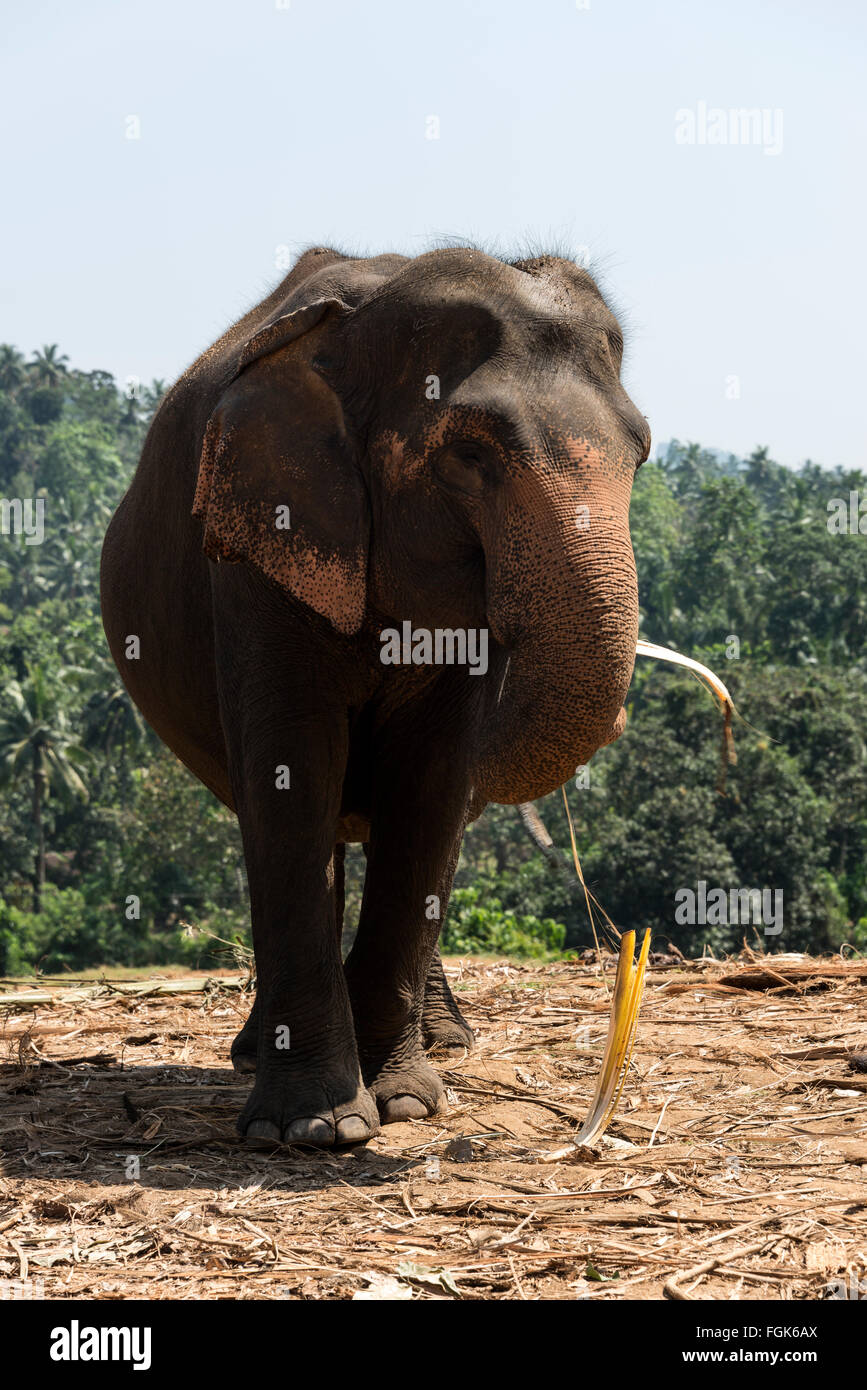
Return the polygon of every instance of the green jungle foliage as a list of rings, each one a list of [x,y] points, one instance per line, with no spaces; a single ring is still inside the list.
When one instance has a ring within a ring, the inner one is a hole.
[[[746,722],[735,725],[738,757],[720,794],[720,720],[713,701],[688,673],[639,658],[628,702],[629,727],[567,790],[587,886],[617,927],[651,928],[660,946],[669,939],[687,954],[736,948],[744,938],[774,951],[867,947],[867,535],[843,527],[832,499],[867,498],[867,475],[805,463],[798,471],[777,465],[759,448],[746,460],[672,442],[636,479],[631,519],[640,579],[642,636],[705,661],[725,679]],[[163,748],[129,701],[107,651],[99,619],[98,572],[101,537],[131,475],[164,383],[122,392],[107,372],[75,372],[54,345],[26,359],[10,345],[0,348],[0,974],[118,965],[225,963],[232,943],[249,944],[246,884],[236,820]],[[514,808],[492,806],[468,831],[443,941],[445,951],[538,956],[593,944],[584,896],[572,868],[563,798],[559,792],[537,804],[559,850],[541,855]],[[677,922],[678,892],[710,888],[768,888],[784,892],[783,931],[767,937],[761,924]],[[29,546],[16,529],[12,499],[44,500],[44,540]],[[350,933],[360,904],[363,855],[349,847],[347,920]]]

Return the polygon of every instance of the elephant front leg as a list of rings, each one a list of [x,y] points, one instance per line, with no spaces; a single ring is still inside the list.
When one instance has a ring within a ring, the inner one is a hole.
[[[249,1137],[325,1146],[362,1141],[379,1131],[377,1108],[362,1079],[335,923],[334,836],[348,749],[345,703],[329,699],[326,679],[311,680],[308,661],[299,660],[287,631],[250,623],[231,623],[228,604],[219,630],[218,679],[232,790],[242,835],[250,892],[252,929],[257,971],[255,1082],[239,1120],[239,1132]]]
[[[287,790],[281,803],[266,795],[257,799],[254,811],[238,800],[249,877],[258,984],[256,1012],[257,1039],[255,1083],[239,1120],[239,1131],[248,1137],[325,1146],[366,1140],[379,1130],[377,1107],[362,1081],[350,1008],[334,926],[333,883],[331,879],[331,846],[309,830],[309,815],[297,816],[285,807],[293,792]]]
[[[425,1050],[435,1046],[473,1051],[475,1047],[475,1035],[470,1025],[464,1017],[452,993],[444,972],[439,945],[433,951],[425,983],[422,1022],[422,1040]],[[462,832],[457,837],[437,897],[441,926],[444,921],[459,856]],[[231,1050],[234,1061],[236,1048],[243,1036],[242,1030]],[[364,844],[365,855],[369,857],[369,845]],[[243,1063],[235,1069],[245,1070]],[[245,1027],[250,1028],[251,1019]]]
[[[246,1021],[231,1044],[230,1057],[234,1070],[240,1074],[256,1074],[259,1029],[257,999],[255,998]],[[334,847],[333,864],[334,883],[333,898],[335,930],[339,948],[342,937],[344,907],[345,845],[338,842]]]
[[[249,879],[258,986],[256,1009],[256,1080],[238,1123],[241,1133],[249,1136],[324,1146],[363,1141],[379,1131],[377,1109],[361,1077],[350,1006],[334,924],[333,849],[324,830],[317,833],[311,807],[327,787],[327,768],[316,766],[316,729],[308,728],[298,747],[297,772],[291,787],[257,792],[249,803],[249,786],[238,802]],[[271,753],[260,765],[261,771],[291,764],[286,752],[273,764]],[[333,814],[323,818],[328,831],[333,827]],[[310,800],[302,795],[307,778]]]
[[[463,1015],[446,979],[439,948],[435,945],[425,981],[422,1016],[422,1044],[425,1049],[437,1046],[441,1048],[475,1050],[475,1035],[471,1026]],[[243,1074],[255,1074],[258,1039],[258,1012],[255,999],[249,1016],[231,1044],[231,1061],[236,1072]],[[443,884],[440,891],[441,915],[445,916],[453,871],[450,866],[447,884]],[[343,844],[338,844],[335,848],[335,879],[342,878]],[[338,922],[342,924],[342,892],[336,883],[336,914]]]
[[[402,757],[379,760],[379,790],[375,797],[363,901],[356,940],[345,964],[363,1078],[376,1099],[382,1123],[425,1117],[438,1110],[443,1092],[441,1080],[425,1056],[423,1038],[426,983],[432,970],[445,903],[459,849],[466,805],[466,783],[450,756],[432,760],[426,770]]]

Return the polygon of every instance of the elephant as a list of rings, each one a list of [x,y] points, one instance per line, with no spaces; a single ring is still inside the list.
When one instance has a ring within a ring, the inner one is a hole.
[[[565,257],[543,254],[509,261],[472,247],[452,246],[419,254],[357,257],[319,246],[305,251],[277,288],[201,354],[165,396],[150,426],[136,473],[107,530],[100,566],[103,621],[110,650],[132,700],[168,748],[238,817],[247,871],[257,975],[257,1003],[231,1050],[236,1068],[255,1075],[237,1127],[247,1138],[327,1148],[367,1141],[383,1123],[426,1117],[442,1106],[443,1086],[424,1049],[434,1041],[471,1044],[472,1032],[448,989],[437,946],[465,827],[490,803],[529,803],[557,788],[623,729],[638,632],[637,580],[628,519],[632,480],[650,450],[649,426],[621,384],[622,330],[590,273]],[[366,845],[365,883],[355,944],[342,962],[343,845]],[[465,634],[476,634],[486,659],[471,662]]]

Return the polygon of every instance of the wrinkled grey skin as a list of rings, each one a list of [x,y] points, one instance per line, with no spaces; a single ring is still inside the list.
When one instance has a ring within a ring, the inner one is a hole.
[[[111,650],[131,695],[163,740],[239,818],[249,879],[259,989],[255,1011],[232,1050],[237,1066],[256,1073],[239,1125],[248,1136],[325,1145],[362,1141],[384,1123],[433,1113],[443,1089],[422,1048],[434,1040],[470,1044],[472,1035],[447,989],[436,945],[465,825],[489,801],[527,803],[557,787],[621,730],[637,635],[637,587],[627,519],[632,477],[648,450],[647,426],[619,384],[621,333],[589,274],[550,256],[508,264],[469,249],[353,260],[322,249],[306,253],[279,288],[203,354],[172,389],[153,421],[135,479],[109,528],[102,557],[103,615]],[[473,676],[466,666],[382,665],[380,632],[405,621],[427,629],[486,629],[490,637],[488,672]],[[367,843],[366,885],[357,936],[344,967],[341,963],[342,845],[350,839]],[[127,635],[140,636],[141,659],[126,659]]]

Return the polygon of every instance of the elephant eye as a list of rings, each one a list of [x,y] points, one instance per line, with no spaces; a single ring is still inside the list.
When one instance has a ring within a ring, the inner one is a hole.
[[[483,453],[480,447],[470,442],[449,445],[439,453],[434,465],[437,476],[446,486],[476,496],[481,495],[485,488],[485,479]]]

